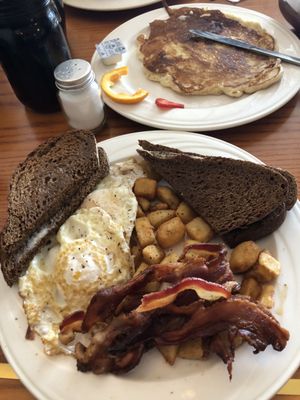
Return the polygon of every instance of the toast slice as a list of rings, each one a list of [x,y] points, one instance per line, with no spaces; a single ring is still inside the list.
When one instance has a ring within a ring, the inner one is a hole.
[[[30,261],[40,248],[61,225],[80,205],[83,200],[109,172],[109,165],[104,149],[96,149],[96,141],[93,133],[86,131],[74,131],[46,141],[29,154],[25,160],[17,168],[11,179],[8,201],[8,216],[6,225],[0,235],[0,256],[1,268],[5,279],[9,286],[17,282],[18,278],[26,271]]]
[[[138,143],[144,150],[137,150],[140,155],[148,161],[151,165],[174,189],[180,195],[189,203],[191,207],[209,223],[214,231],[221,236],[231,246],[245,240],[255,240],[272,232],[278,228],[285,218],[286,210],[291,208],[297,200],[297,186],[294,177],[286,171],[250,162],[221,157],[205,156],[194,153],[183,152],[177,149],[152,144],[143,140]]]

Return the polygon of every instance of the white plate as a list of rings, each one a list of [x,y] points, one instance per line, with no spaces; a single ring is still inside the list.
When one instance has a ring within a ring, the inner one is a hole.
[[[284,283],[288,285],[287,296],[283,304],[284,312],[281,316],[276,315],[284,327],[290,331],[291,337],[286,349],[280,353],[270,349],[257,355],[252,355],[252,349],[246,345],[238,349],[233,369],[233,380],[229,381],[226,367],[220,359],[214,357],[206,361],[197,361],[177,360],[175,366],[170,367],[155,350],[145,354],[139,366],[125,376],[83,374],[76,370],[75,360],[66,356],[50,357],[44,355],[39,340],[27,341],[23,338],[27,327],[20,299],[15,288],[9,288],[0,275],[0,335],[1,345],[7,358],[27,388],[40,400],[97,400],[101,399],[106,400],[151,400],[155,399],[188,400],[208,399],[213,400],[265,400],[273,396],[298,367],[300,360],[300,321],[299,317],[300,301],[300,273],[299,262],[300,210],[299,203],[289,212],[284,223],[278,231],[260,243],[268,249],[282,262],[282,272],[277,284],[276,300],[279,304]],[[258,160],[244,151],[225,142],[198,134],[175,132],[148,131],[116,137],[100,143],[108,154],[111,163],[136,155],[137,141],[142,138],[156,143],[174,146],[183,150],[213,155],[220,155],[258,162]]]
[[[112,11],[123,10],[141,7],[149,5],[158,2],[158,0],[64,0],[65,4],[78,8],[91,10],[102,11]]]
[[[161,8],[138,16],[124,23],[108,35],[105,39],[121,38],[126,47],[127,51],[123,56],[122,61],[115,66],[128,65],[130,74],[122,79],[117,89],[133,93],[138,88],[142,87],[150,93],[144,101],[135,105],[129,105],[117,104],[104,95],[104,100],[113,110],[130,119],[149,126],[165,129],[200,131],[216,130],[245,124],[263,117],[271,113],[284,105],[296,94],[300,87],[300,67],[284,64],[284,73],[281,81],[264,90],[236,99],[224,95],[216,96],[184,96],[176,93],[168,88],[162,87],[159,83],[148,80],[144,75],[142,65],[137,56],[136,39],[139,34],[148,32],[148,24],[155,19],[163,19],[168,18],[165,10]],[[223,12],[238,16],[244,20],[259,22],[277,41],[279,50],[288,54],[300,56],[300,40],[285,27],[276,21],[265,15],[251,10],[234,6],[207,3],[189,4],[187,6],[206,7],[212,9],[219,9]],[[154,102],[157,96],[185,104],[186,108],[182,109],[162,110],[158,109]],[[114,68],[104,66],[96,52],[92,58],[92,65],[98,79],[108,70]]]

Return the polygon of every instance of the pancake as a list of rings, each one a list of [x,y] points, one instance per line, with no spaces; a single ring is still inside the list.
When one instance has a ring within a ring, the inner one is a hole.
[[[151,80],[160,82],[163,86],[169,87],[175,91],[185,95],[208,95],[225,94],[232,97],[239,97],[244,93],[252,93],[268,87],[281,78],[282,70],[280,60],[274,58],[257,55],[246,51],[207,40],[194,38],[188,29],[198,29],[215,33],[241,40],[266,49],[275,50],[275,39],[269,34],[257,23],[241,21],[232,16],[226,15],[218,10],[210,10],[198,8],[183,7],[178,9],[171,9],[169,18],[165,20],[154,20],[150,25],[150,36],[141,35],[137,38],[139,50],[139,58],[143,61],[145,75]]]

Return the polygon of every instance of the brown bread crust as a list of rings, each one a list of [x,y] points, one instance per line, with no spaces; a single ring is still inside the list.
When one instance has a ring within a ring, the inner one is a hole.
[[[80,205],[85,196],[91,192],[98,182],[109,173],[108,161],[104,149],[97,150],[94,135],[87,131],[74,131],[58,137],[49,139],[28,155],[25,161],[18,166],[11,180],[8,202],[8,216],[7,223],[0,235],[0,261],[3,274],[8,284],[12,285],[27,268],[30,261],[37,251],[60,226]],[[41,228],[45,228],[40,236],[36,237],[33,245],[29,245],[30,241]]]
[[[288,203],[290,207],[296,200],[295,191],[296,186],[293,186],[293,193],[288,202],[289,182],[283,173],[279,170],[250,162],[230,159],[222,157],[215,157],[201,156],[194,153],[184,153],[165,146],[155,145],[145,141],[140,141],[139,144],[148,151],[137,150],[151,165],[212,227],[218,234],[224,234],[239,228],[248,226],[263,219],[273,212],[280,219],[279,214],[274,211],[281,205]],[[252,226],[250,233],[254,231]]]
[[[275,210],[269,214],[264,218],[254,223],[231,231],[223,235],[222,234],[222,238],[227,245],[232,248],[236,247],[240,243],[251,240],[254,241],[258,240],[272,233],[279,228],[284,221],[286,216],[286,208],[284,203]]]

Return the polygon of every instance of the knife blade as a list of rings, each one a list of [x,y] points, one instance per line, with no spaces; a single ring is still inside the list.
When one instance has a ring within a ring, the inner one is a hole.
[[[236,39],[229,38],[225,36],[217,34],[211,32],[203,31],[196,29],[191,29],[188,31],[194,35],[194,36],[203,38],[218,42],[223,44],[240,48],[258,54],[278,58],[285,62],[295,65],[300,66],[300,58],[275,51],[270,50],[261,48],[243,41]]]

